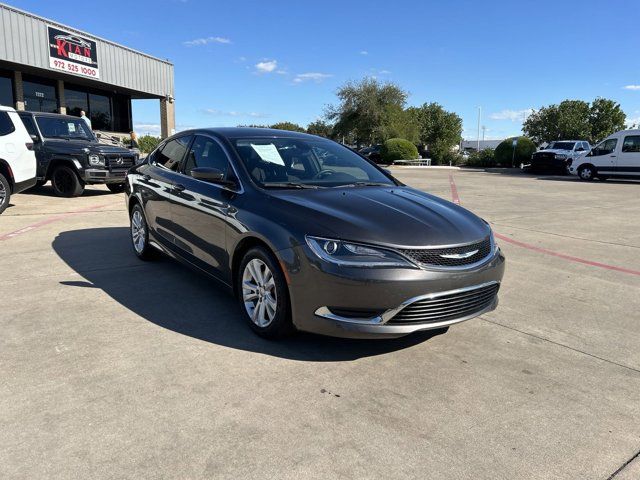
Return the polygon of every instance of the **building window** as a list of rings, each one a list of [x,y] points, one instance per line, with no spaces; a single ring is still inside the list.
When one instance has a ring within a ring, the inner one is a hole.
[[[58,105],[55,84],[29,78],[28,80],[23,81],[25,109],[31,111],[56,113],[58,110]]]
[[[14,107],[13,84],[12,78],[8,75],[6,76],[0,71],[0,105]]]
[[[90,118],[92,125],[92,129],[97,130],[105,130],[109,131],[112,130],[112,123],[111,102],[109,97],[103,95],[89,94],[89,108]]]
[[[88,99],[88,93],[72,89],[65,88],[65,94],[64,94],[66,106],[66,111],[68,115],[77,116],[79,117],[81,111],[89,112]]]

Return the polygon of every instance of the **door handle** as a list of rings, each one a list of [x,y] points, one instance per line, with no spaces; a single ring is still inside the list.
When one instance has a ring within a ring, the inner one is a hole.
[[[610,155],[611,158],[616,158],[616,155]]]
[[[173,190],[180,192],[184,191],[186,187],[184,185],[180,184],[177,184],[173,186]]]

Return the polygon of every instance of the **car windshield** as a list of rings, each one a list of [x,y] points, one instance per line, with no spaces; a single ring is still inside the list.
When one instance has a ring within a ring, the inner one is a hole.
[[[239,155],[253,179],[261,186],[267,188],[311,188],[374,185],[392,186],[396,184],[374,166],[352,151],[332,141],[312,138],[297,138],[244,138],[235,140],[234,145]]]
[[[95,141],[93,134],[84,120],[65,117],[38,117],[37,115],[36,120],[40,131],[44,137],[51,138],[78,139],[91,141]]]
[[[550,145],[549,145],[548,149],[567,150],[573,150],[575,143],[576,142],[554,142]]]

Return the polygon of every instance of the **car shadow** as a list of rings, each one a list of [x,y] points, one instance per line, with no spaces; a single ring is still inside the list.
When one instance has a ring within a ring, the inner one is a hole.
[[[226,289],[214,280],[200,274],[165,256],[153,262],[144,262],[137,259],[131,249],[128,227],[112,227],[61,232],[51,244],[59,257],[85,279],[59,282],[71,289],[80,288],[98,288],[125,307],[146,320],[166,329],[204,341],[233,348],[295,360],[324,362],[345,361],[384,354],[417,345],[437,335],[431,332],[421,332],[397,339],[361,340],[333,338],[310,334],[300,333],[279,341],[269,341],[256,336],[245,323],[239,312],[239,304]]]
[[[47,196],[56,197],[52,187],[48,184],[46,185],[33,187],[21,193],[22,194],[37,196]],[[82,196],[86,197],[99,196],[114,195],[109,190],[93,189],[91,185],[85,187]]]
[[[583,182],[576,176],[567,174],[565,175],[551,172],[543,173],[524,171],[518,168],[503,168],[469,169],[465,168],[465,170],[472,171],[483,171],[487,173],[513,177],[529,178],[537,180],[563,182],[580,183],[588,183],[590,182]],[[613,185],[620,184],[637,184],[639,181],[628,179],[615,179],[609,178],[604,182],[597,180],[597,179],[590,183],[597,184],[609,184]]]

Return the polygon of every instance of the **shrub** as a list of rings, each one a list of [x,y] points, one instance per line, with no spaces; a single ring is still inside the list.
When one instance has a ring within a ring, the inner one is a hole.
[[[417,148],[414,144],[407,140],[399,138],[393,138],[386,141],[381,148],[381,156],[383,161],[391,163],[396,160],[410,160],[418,158],[418,152]]]
[[[479,167],[483,168],[492,167],[496,166],[494,151],[493,149],[488,148],[477,152],[473,152],[469,157],[466,163],[467,166],[474,167]]]
[[[155,149],[160,142],[160,138],[149,135],[145,135],[138,138],[139,149],[144,153],[149,153]]]
[[[532,140],[527,137],[522,136],[517,138],[518,142],[515,151],[515,156],[512,142],[517,137],[509,138],[500,143],[495,150],[495,160],[496,164],[505,167],[510,167],[520,165],[521,162],[528,163],[531,158],[531,155],[536,151],[536,147]]]

